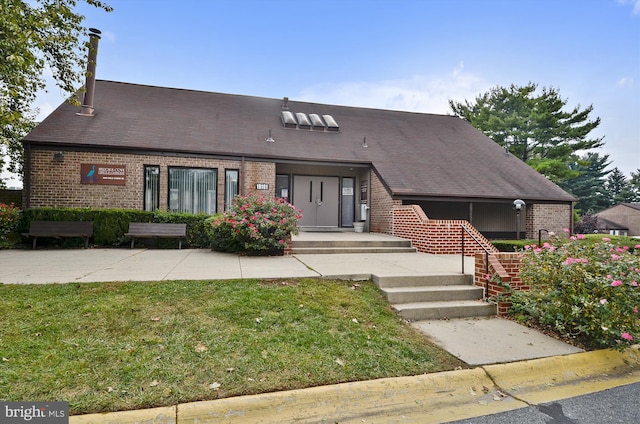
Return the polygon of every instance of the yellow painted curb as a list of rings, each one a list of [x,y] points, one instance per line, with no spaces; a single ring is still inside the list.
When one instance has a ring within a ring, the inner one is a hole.
[[[511,398],[501,396],[483,370],[477,369],[454,371],[409,377],[391,378],[318,387],[314,388],[231,398],[178,405],[178,424],[193,423],[264,423],[351,423],[404,422],[437,423],[502,412],[528,406]]]
[[[163,407],[148,409],[107,413],[76,415],[69,417],[69,424],[123,424],[127,423],[152,424],[176,424],[176,416],[177,406],[171,406],[169,407]]]
[[[497,385],[510,395],[531,404],[538,404],[595,392],[627,384],[640,382],[640,351],[637,345],[623,352],[619,352],[611,350],[603,350],[573,354],[506,364],[483,366],[484,369]]]

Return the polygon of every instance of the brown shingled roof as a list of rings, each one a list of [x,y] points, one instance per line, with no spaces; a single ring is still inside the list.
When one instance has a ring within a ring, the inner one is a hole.
[[[25,142],[138,150],[240,156],[259,159],[359,163],[371,163],[392,193],[397,196],[451,197],[572,201],[573,197],[515,157],[506,153],[500,146],[458,117],[310,103],[289,100],[290,111],[333,115],[340,128],[339,132],[284,128],[281,121],[282,100],[149,86],[99,80],[96,84],[94,117],[76,116],[78,108],[65,103],[53,112],[25,138]],[[275,143],[265,142],[270,129]],[[368,147],[361,146],[365,136]]]

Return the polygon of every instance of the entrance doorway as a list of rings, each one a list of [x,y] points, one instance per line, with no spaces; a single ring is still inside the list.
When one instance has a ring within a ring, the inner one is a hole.
[[[298,224],[301,227],[316,227],[321,228],[338,227],[340,211],[339,204],[339,177],[307,176],[294,175],[293,183],[293,202],[294,206],[302,211],[303,215]]]

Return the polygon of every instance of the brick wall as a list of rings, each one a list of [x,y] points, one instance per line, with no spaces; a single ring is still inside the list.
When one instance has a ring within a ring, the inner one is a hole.
[[[537,204],[527,205],[525,222],[526,230],[526,238],[533,239],[537,239],[539,230],[543,229],[554,232],[557,234],[561,234],[564,228],[570,228],[572,210],[571,205],[565,204],[547,204],[535,203]],[[547,233],[543,232],[543,239]]]
[[[402,206],[402,200],[393,200],[391,196],[375,172],[371,172],[370,193],[370,231],[380,233],[393,234],[393,218],[392,211],[395,206]]]
[[[530,288],[521,281],[519,277],[519,272],[521,261],[520,253],[504,252],[487,255],[483,253],[476,253],[475,258],[474,284],[488,291],[488,297],[496,299],[498,308],[498,315],[506,315],[511,305],[508,301],[508,289],[502,284],[508,284],[511,290],[517,291],[522,290],[529,290]]]
[[[64,160],[56,161],[53,157],[53,151],[33,148],[31,153],[30,196],[30,207],[77,207],[142,209],[144,201],[144,165],[160,165],[160,210],[168,210],[168,167],[214,168],[218,170],[217,193],[217,209],[220,213],[224,207],[224,195],[225,169],[240,169],[241,184],[246,193],[256,192],[256,183],[269,183],[269,189],[261,192],[268,196],[275,194],[275,164],[260,162],[240,161],[203,158],[197,158],[134,154],[64,151]],[[110,185],[89,185],[80,183],[81,176],[80,167],[82,163],[94,163],[120,165],[126,165],[126,184],[122,186]]]
[[[395,205],[392,210],[393,221],[391,234],[400,237],[411,240],[414,247],[421,252],[435,254],[462,254],[462,226],[466,229],[464,233],[465,256],[473,256],[476,251],[486,249],[492,252],[497,252],[496,248],[478,231],[466,220],[432,220],[427,217],[419,205],[409,205],[399,206]],[[472,234],[478,242],[470,235]]]

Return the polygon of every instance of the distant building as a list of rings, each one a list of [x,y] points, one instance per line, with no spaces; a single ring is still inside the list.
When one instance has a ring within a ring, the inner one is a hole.
[[[594,214],[598,219],[598,232],[612,235],[635,236],[640,236],[640,203],[621,203],[598,213]]]

